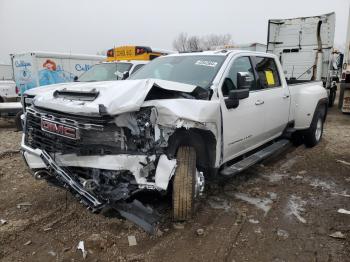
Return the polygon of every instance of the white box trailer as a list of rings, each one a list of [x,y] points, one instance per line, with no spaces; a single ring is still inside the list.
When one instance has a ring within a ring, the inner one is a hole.
[[[79,77],[84,72],[90,69],[93,65],[106,59],[105,56],[56,53],[46,52],[27,52],[29,53],[11,54],[12,65],[15,83],[19,89],[21,94],[27,90],[35,87],[53,84],[73,81],[75,77]]]
[[[303,17],[288,19],[271,19],[268,23],[268,35],[267,52],[272,53],[278,56],[282,65],[285,75],[288,80],[297,82],[304,81],[323,81],[325,87],[328,89],[329,95],[330,107],[334,103],[336,91],[336,86],[335,82],[339,82],[342,56],[338,51],[333,48],[334,43],[335,25],[335,12],[332,13],[309,17]]]

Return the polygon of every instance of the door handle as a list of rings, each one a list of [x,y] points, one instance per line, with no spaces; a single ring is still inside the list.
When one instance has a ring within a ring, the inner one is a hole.
[[[283,94],[283,99],[287,99],[291,96],[287,94],[286,94],[284,96]]]
[[[264,104],[264,101],[262,100],[257,100],[255,103],[255,105],[260,105]]]

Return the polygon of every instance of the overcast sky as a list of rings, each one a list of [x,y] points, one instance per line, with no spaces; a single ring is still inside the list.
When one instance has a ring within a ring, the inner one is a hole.
[[[163,0],[95,0],[61,0],[57,1],[47,0],[0,0],[0,61],[9,62],[9,54],[27,51],[46,51],[94,54],[98,51],[106,50],[114,46],[125,44],[136,44],[167,49],[171,49],[174,37],[181,32],[186,32],[190,34],[203,35],[213,33],[227,33],[232,34],[234,43],[242,43],[257,42],[266,43],[267,33],[267,20],[273,18],[288,18],[317,15],[332,12],[336,12],[336,27],[335,44],[342,47],[345,42],[347,20],[350,0],[235,0],[175,0],[171,1]]]

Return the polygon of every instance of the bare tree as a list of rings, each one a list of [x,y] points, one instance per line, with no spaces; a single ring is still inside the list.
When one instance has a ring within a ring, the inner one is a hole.
[[[196,36],[190,36],[187,40],[187,50],[192,51],[200,51],[201,49],[201,45],[200,38]]]
[[[201,38],[201,42],[203,50],[209,50],[214,47],[216,46],[220,46],[233,44],[232,40],[232,36],[229,34],[221,34],[223,35],[217,34],[209,34],[211,35],[207,35]]]
[[[209,50],[217,46],[229,45],[233,44],[232,40],[232,36],[229,34],[212,34],[201,37],[201,38],[195,35],[191,36],[189,36],[185,33],[182,32],[174,39],[173,44],[173,48],[179,52],[192,51]]]
[[[188,42],[188,37],[186,33],[182,32],[174,39],[173,44],[173,48],[178,51],[181,52],[188,51],[188,47],[187,40]]]

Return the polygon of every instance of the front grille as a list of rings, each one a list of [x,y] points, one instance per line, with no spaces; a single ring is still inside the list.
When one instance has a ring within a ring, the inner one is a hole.
[[[25,137],[25,144],[35,149],[37,148],[45,151],[49,153],[76,154],[81,156],[86,155],[100,155],[123,154],[137,154],[145,150],[144,144],[147,139],[133,136],[128,128],[117,127],[110,119],[105,119],[87,118],[77,119],[68,118],[61,114],[49,113],[32,109],[28,109],[26,114]],[[60,135],[49,133],[41,129],[41,118],[44,117],[56,122],[75,127],[79,129],[79,139],[76,140],[60,136]]]

